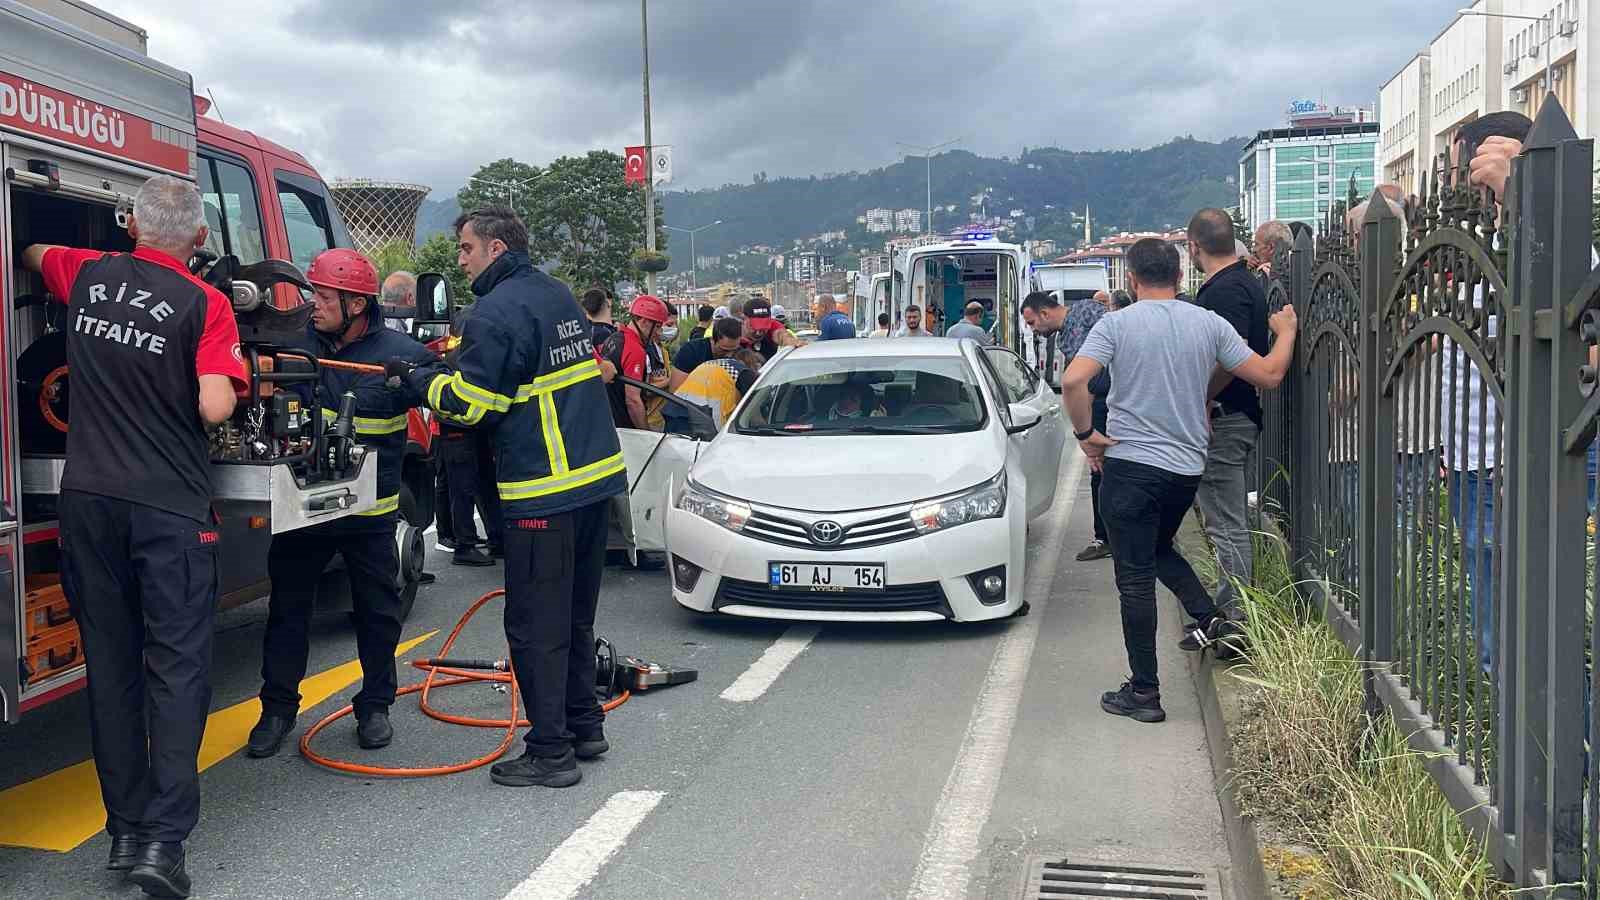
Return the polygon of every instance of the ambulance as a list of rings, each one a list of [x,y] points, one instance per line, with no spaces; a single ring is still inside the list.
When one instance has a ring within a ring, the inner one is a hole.
[[[56,509],[70,409],[70,374],[65,365],[64,306],[46,296],[42,279],[21,267],[16,252],[33,242],[119,251],[133,249],[125,227],[133,196],[146,178],[162,173],[194,180],[202,191],[211,237],[190,267],[231,296],[251,371],[251,388],[233,419],[212,435],[213,473],[222,544],[219,593],[224,607],[257,599],[267,592],[265,561],[271,535],[367,510],[376,504],[376,461],[315,406],[305,409],[284,384],[315,379],[318,363],[273,342],[304,326],[302,271],[319,251],[351,242],[323,180],[301,155],[205,115],[209,103],[195,95],[190,76],[147,57],[145,30],[75,0],[0,1],[0,380],[0,722],[15,722],[25,711],[82,688],[85,669],[78,633],[60,588]],[[421,577],[422,529],[433,517],[432,467],[426,421],[413,412],[402,496],[402,591],[408,610]],[[337,593],[340,572],[324,578],[326,592]]]

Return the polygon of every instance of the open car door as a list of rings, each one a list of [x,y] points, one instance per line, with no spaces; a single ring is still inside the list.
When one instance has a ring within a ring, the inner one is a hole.
[[[664,526],[672,485],[682,485],[700,450],[701,442],[690,437],[631,429],[617,429],[627,470],[629,490],[625,496],[613,499],[612,527],[608,537],[608,549],[626,549],[634,563],[638,552],[664,552],[666,548]]]

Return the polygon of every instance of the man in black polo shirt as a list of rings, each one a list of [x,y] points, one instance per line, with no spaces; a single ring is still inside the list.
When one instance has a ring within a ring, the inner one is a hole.
[[[1232,581],[1250,584],[1253,572],[1253,543],[1247,515],[1248,482],[1245,465],[1257,441],[1263,417],[1257,388],[1242,380],[1233,378],[1216,396],[1210,407],[1211,430],[1206,469],[1196,495],[1209,537],[1218,554],[1222,580],[1216,600],[1217,608],[1236,614],[1238,605]],[[1238,254],[1231,216],[1224,210],[1209,207],[1196,213],[1188,225],[1189,254],[1207,276],[1195,299],[1197,304],[1214,312],[1230,323],[1254,353],[1264,356],[1268,353],[1268,309],[1264,288]]]
[[[94,760],[112,842],[107,869],[126,872],[148,895],[188,897],[184,842],[198,821],[200,797],[197,757],[212,697],[211,669],[217,584],[218,542],[206,430],[228,419],[246,382],[230,300],[189,273],[185,263],[208,238],[203,205],[192,183],[157,175],[139,189],[128,231],[137,248],[126,254],[36,245],[23,252],[24,266],[40,273],[50,294],[68,306],[67,353],[72,385],[72,410],[59,503],[63,589],[79,626],[87,667],[87,695]]]

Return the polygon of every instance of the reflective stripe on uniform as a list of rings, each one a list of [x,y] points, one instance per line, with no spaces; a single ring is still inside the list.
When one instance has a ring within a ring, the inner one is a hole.
[[[551,495],[579,488],[625,471],[626,467],[623,456],[620,452],[594,463],[557,475],[553,475],[527,481],[498,483],[498,491],[502,500],[513,501]]]
[[[386,497],[380,498],[371,510],[355,513],[361,516],[380,516],[399,510],[399,493]]]
[[[407,427],[407,416],[404,414],[390,418],[354,417],[355,430],[357,434],[374,436],[391,434],[404,431]]]
[[[539,395],[538,411],[550,464],[551,475],[558,475],[568,472],[570,468],[560,427],[557,410],[553,394],[547,393]]]
[[[429,405],[437,409],[442,401],[443,390],[448,387],[463,401],[470,406],[482,407],[489,411],[502,412],[508,411],[512,402],[512,398],[492,392],[467,382],[458,371],[451,374],[439,374],[430,381],[428,392]]]
[[[601,371],[597,361],[591,357],[555,372],[536,378],[530,383],[519,386],[515,402],[526,402],[537,396],[549,394],[601,375]]]

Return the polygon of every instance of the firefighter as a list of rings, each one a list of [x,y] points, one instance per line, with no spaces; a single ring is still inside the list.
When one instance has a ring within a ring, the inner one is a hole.
[[[391,377],[404,380],[444,417],[469,426],[494,429],[498,486],[505,522],[505,629],[516,677],[531,723],[523,757],[493,765],[490,778],[499,785],[568,787],[582,779],[575,759],[593,759],[610,749],[603,732],[604,714],[595,696],[594,622],[603,568],[609,499],[626,491],[625,465],[607,402],[589,324],[569,289],[530,264],[526,226],[509,207],[491,207],[463,214],[455,223],[461,263],[479,300],[464,330],[454,372],[439,363],[419,368],[400,358],[386,366]]]
[[[394,737],[388,714],[398,689],[395,653],[401,629],[396,538],[402,458],[407,437],[407,411],[417,399],[407,391],[390,387],[383,376],[323,367],[316,389],[325,421],[335,418],[344,392],[356,395],[354,429],[357,440],[378,455],[377,504],[373,509],[331,522],[274,536],[267,559],[272,588],[263,648],[261,718],[248,737],[247,755],[258,759],[276,755],[294,725],[301,698],[297,690],[307,668],[310,624],[320,577],[335,554],[341,555],[348,573],[363,686],[353,699],[358,745],[364,749],[385,748]],[[305,273],[314,290],[312,315],[307,332],[309,347],[318,357],[347,362],[381,365],[388,359],[401,358],[420,363],[437,358],[412,338],[384,327],[374,265],[357,251],[342,248],[323,251]]]
[[[74,399],[58,508],[63,587],[77,623],[87,664],[87,690],[93,751],[112,844],[107,868],[124,872],[149,895],[187,897],[190,889],[183,847],[199,815],[198,752],[212,698],[211,669],[217,584],[218,530],[213,512],[207,429],[229,419],[244,381],[238,334],[228,298],[190,275],[185,262],[208,238],[202,201],[193,184],[159,175],[140,187],[128,231],[137,244],[131,255],[36,245],[24,251],[24,265],[42,274],[48,291],[70,307],[67,350]]]

